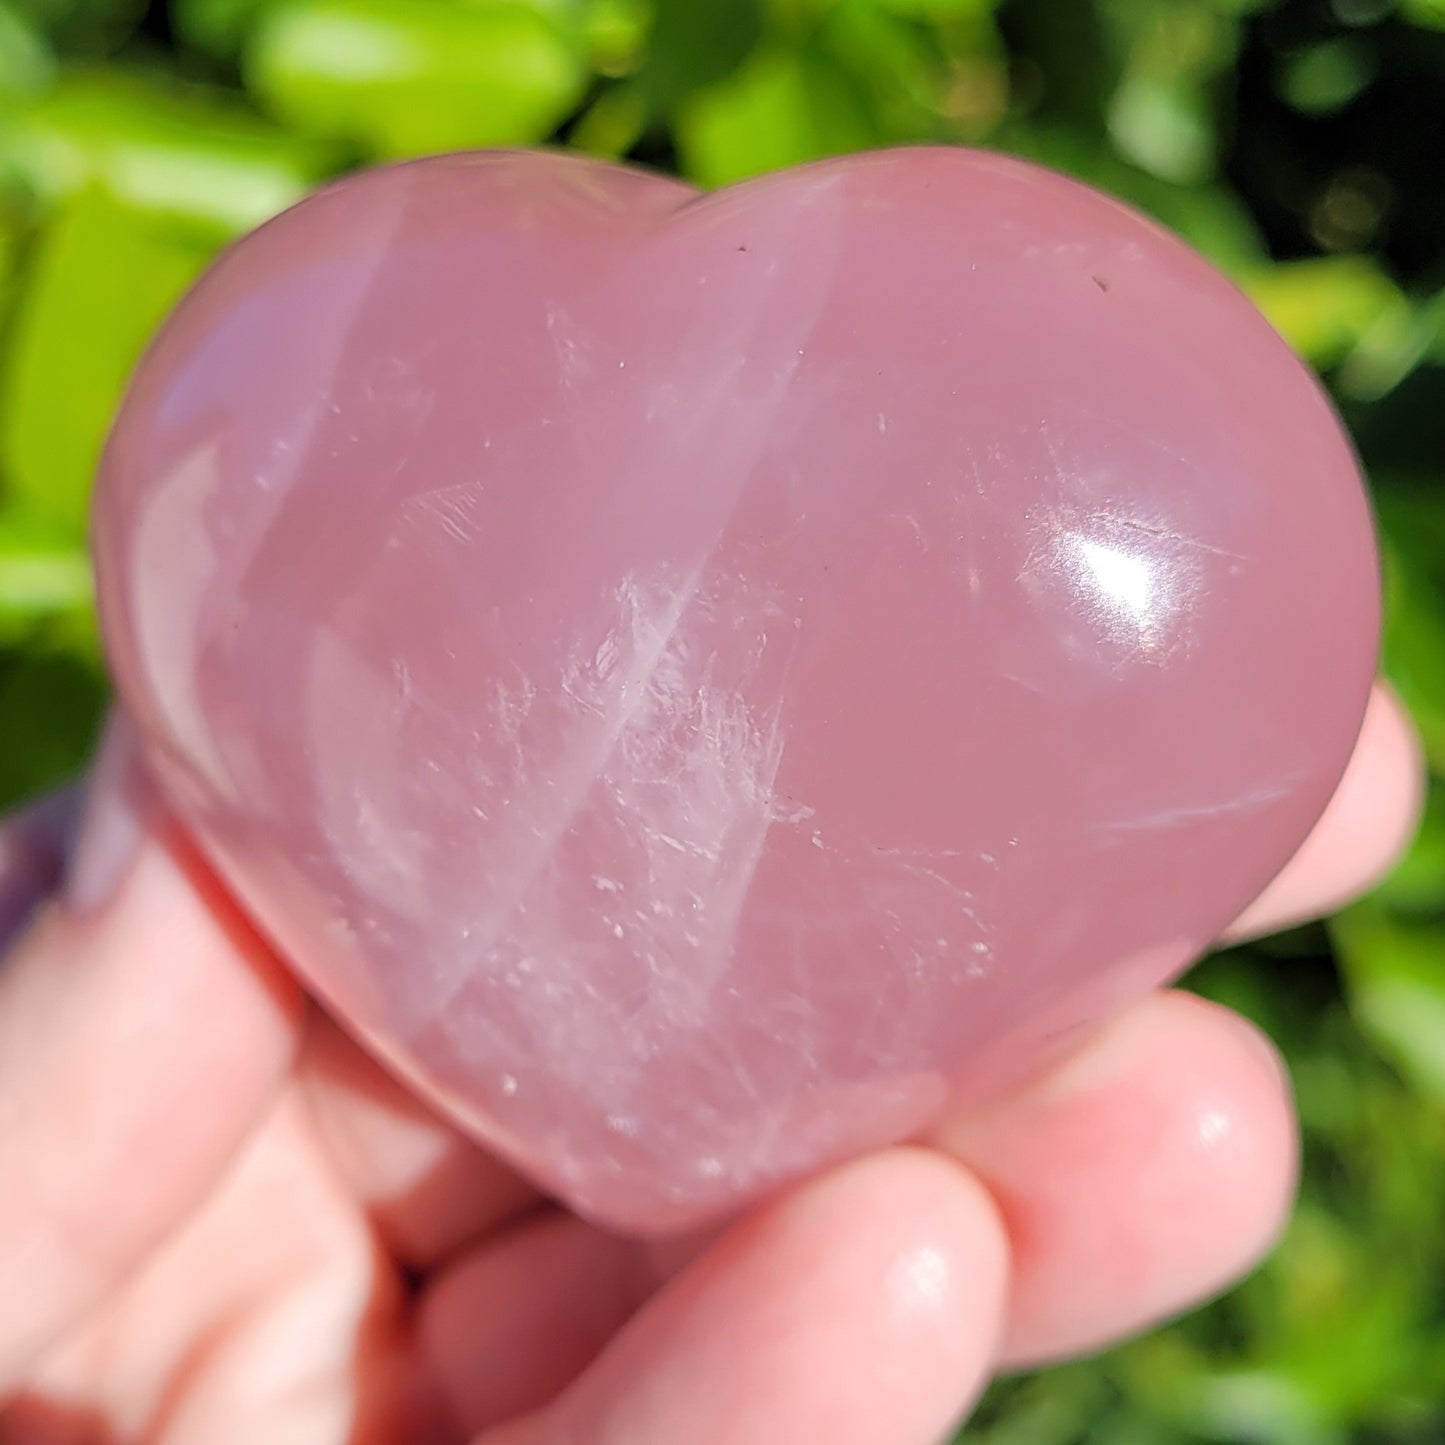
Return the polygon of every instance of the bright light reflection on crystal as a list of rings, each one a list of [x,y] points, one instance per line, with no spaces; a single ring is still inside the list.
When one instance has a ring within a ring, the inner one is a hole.
[[[1147,617],[1154,594],[1153,577],[1153,564],[1145,557],[1127,552],[1120,548],[1080,538],[1079,549],[1090,569],[1100,592],[1142,621]]]

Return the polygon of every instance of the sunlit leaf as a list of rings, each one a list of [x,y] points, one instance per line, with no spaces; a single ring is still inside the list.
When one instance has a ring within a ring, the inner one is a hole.
[[[17,175],[42,201],[53,206],[88,189],[103,189],[130,207],[189,224],[223,239],[255,226],[300,197],[322,173],[326,156],[314,147],[296,141],[234,106],[197,91],[162,87],[130,75],[93,73],[75,76],[15,116],[11,125],[0,132],[0,167]]]
[[[630,84],[620,84],[604,90],[573,126],[569,134],[569,145],[588,154],[614,159],[624,156],[638,141],[646,130],[648,115],[646,103],[640,89]]]
[[[1108,105],[1108,132],[1122,155],[1163,179],[1185,184],[1202,182],[1214,174],[1218,150],[1219,101],[1215,80],[1234,61],[1239,26],[1233,17],[1200,0],[1178,0],[1171,4],[1139,4],[1124,0],[1101,0],[1098,7],[1116,46],[1125,56],[1122,78]]]
[[[190,45],[214,55],[232,55],[239,49],[250,29],[270,0],[170,0],[171,23],[180,37]]]
[[[1337,387],[1348,396],[1367,401],[1376,400],[1386,395],[1408,377],[1429,355],[1436,338],[1435,328],[1429,315],[1403,302],[1383,309],[1363,334],[1353,352],[1342,365],[1336,380]]]
[[[18,284],[19,240],[18,228],[0,210],[0,326],[2,328]]]
[[[0,95],[33,93],[44,89],[53,78],[56,58],[41,34],[9,0],[0,0]]]
[[[522,144],[541,141],[573,110],[586,84],[579,46],[537,8],[507,0],[458,6],[445,0],[410,0],[404,8],[384,0],[283,0],[267,10],[249,48],[245,69],[250,83],[275,114],[307,134],[352,142],[378,157],[400,157],[456,148]]]
[[[1382,533],[1385,593],[1384,667],[1417,724],[1434,771],[1445,777],[1445,492],[1426,478],[1413,482],[1403,477],[1385,474],[1376,490],[1376,506]]]
[[[991,16],[999,9],[999,0],[873,0],[879,8],[912,18],[949,21],[970,20]]]
[[[1403,18],[1415,25],[1437,30],[1445,30],[1445,0],[1399,0],[1399,9]]]
[[[1409,305],[1394,283],[1367,257],[1346,255],[1312,259],[1257,268],[1242,279],[1253,300],[1295,350],[1317,367],[1330,368],[1350,354],[1386,316]]]
[[[830,155],[866,148],[878,140],[877,132],[853,84],[835,62],[814,53],[771,48],[756,54],[734,77],[693,97],[677,116],[676,139],[685,172],[704,185],[715,186]]]
[[[1198,182],[1212,175],[1216,157],[1213,115],[1207,96],[1198,88],[1145,73],[1131,74],[1115,95],[1109,110],[1109,132],[1123,155],[1163,179],[1180,183]]]
[[[93,593],[90,561],[83,541],[63,535],[59,529],[28,523],[14,514],[0,515],[0,613],[11,618],[33,618],[89,608]]]
[[[1365,902],[1347,911],[1332,922],[1332,931],[1348,981],[1354,1014],[1378,1045],[1420,1090],[1445,1104],[1445,926],[1403,921],[1388,914],[1377,902]]]
[[[884,137],[911,140],[945,138],[942,126],[946,89],[955,78],[935,40],[921,27],[873,4],[871,0],[853,0],[838,5],[818,34],[817,45],[844,68],[861,94],[867,97],[869,112],[876,117]],[[1003,106],[999,104],[992,118],[996,122]]]
[[[1384,667],[1419,729],[1432,765],[1436,771],[1445,774],[1445,621],[1445,592],[1426,574],[1417,561],[1398,546],[1388,546],[1385,555],[1385,594]]]
[[[580,28],[592,68],[602,75],[613,77],[631,73],[643,55],[653,15],[652,7],[644,0],[584,0]]]
[[[35,516],[50,519],[78,539],[83,533],[89,493],[100,448],[130,372],[153,331],[207,259],[207,251],[161,230],[148,220],[99,193],[89,193],[72,204],[43,234],[32,258],[24,295],[16,316],[0,400],[0,456],[9,485]]]
[[[1409,851],[1384,882],[1374,890],[1374,900],[1395,912],[1422,915],[1433,913],[1445,918],[1445,792],[1437,788],[1432,790],[1421,825]]]

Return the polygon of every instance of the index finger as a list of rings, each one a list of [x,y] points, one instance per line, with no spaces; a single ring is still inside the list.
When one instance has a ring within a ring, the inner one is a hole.
[[[39,912],[0,970],[0,1277],[0,1393],[13,1386],[34,1356],[121,1283],[208,1193],[289,1067],[301,1010],[296,987],[190,857],[169,820],[148,806],[132,740],[122,723],[108,741],[80,848],[91,876]]]

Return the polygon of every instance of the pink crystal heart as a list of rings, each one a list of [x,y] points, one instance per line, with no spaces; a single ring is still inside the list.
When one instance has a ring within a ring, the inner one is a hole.
[[[1128,209],[1065,179],[1003,158],[938,148],[845,158],[703,197],[660,177],[556,155],[482,154],[428,160],[332,185],[229,251],[181,307],[141,365],[102,467],[96,534],[105,630],[118,679],[176,809],[244,906],[358,1035],[469,1129],[567,1201],[616,1227],[657,1231],[701,1220],[821,1163],[918,1129],[952,1089],[979,1096],[1037,1064],[1051,1037],[1087,1023],[1179,971],[1281,866],[1321,812],[1351,751],[1373,670],[1378,617],[1372,526],[1350,448],[1318,388],[1242,296],[1183,245]]]

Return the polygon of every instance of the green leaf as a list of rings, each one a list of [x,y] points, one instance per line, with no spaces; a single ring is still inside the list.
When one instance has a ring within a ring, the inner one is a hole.
[[[177,34],[188,44],[210,55],[228,58],[236,54],[269,0],[171,0],[170,9],[171,23]]]
[[[602,76],[615,77],[632,73],[644,55],[653,13],[645,0],[585,0],[580,23],[580,28],[592,69]]]
[[[1400,0],[1399,9],[1402,18],[1414,25],[1435,30],[1445,30],[1445,0]]]
[[[6,809],[21,801],[72,779],[90,752],[107,694],[104,681],[95,665],[68,651],[61,651],[38,644],[23,649],[0,649],[0,716],[5,719],[5,747],[0,750],[0,809]]]
[[[133,34],[146,9],[146,0],[10,0],[11,7],[25,20],[72,56],[92,56],[111,52]]]
[[[298,199],[326,169],[326,155],[204,91],[159,86],[132,75],[94,72],[71,77],[38,102],[19,111],[0,136],[0,171],[9,170],[46,205],[57,205],[87,190],[100,188],[129,207],[188,224],[220,241],[255,226]]]
[[[1391,916],[1378,903],[1367,900],[1335,918],[1330,927],[1346,977],[1354,1016],[1379,1047],[1423,1094],[1445,1104],[1445,927],[1405,922]]]
[[[1445,590],[1438,565],[1445,554],[1445,510],[1432,492],[1411,493],[1398,484],[1377,489],[1376,504],[1381,526],[1385,591],[1383,665],[1420,731],[1432,769],[1445,776]]]
[[[0,95],[33,93],[43,90],[53,79],[55,61],[51,49],[42,36],[23,15],[5,0],[0,0]]]
[[[735,73],[763,37],[763,8],[760,0],[654,0],[654,22],[647,41],[647,60],[640,80],[650,109],[655,116],[670,113],[688,96]]]
[[[943,115],[951,102],[944,93],[955,79],[937,42],[924,29],[877,6],[876,0],[842,0],[817,35],[816,46],[842,65],[878,120],[882,138],[904,142],[946,139]],[[974,128],[974,138],[980,138],[1000,115],[1005,94],[1001,83],[996,89],[998,108]]]
[[[1421,305],[1419,313],[1422,325],[1429,334],[1428,360],[1438,364],[1445,364],[1445,289],[1441,289]]]
[[[1362,343],[1390,312],[1409,307],[1405,297],[1373,261],[1363,256],[1341,255],[1273,265],[1258,269],[1241,278],[1252,299],[1290,345],[1314,366],[1323,369],[1337,365]]]
[[[171,26],[185,43],[214,56],[230,59],[240,52],[267,9],[277,0],[170,0]],[[647,0],[510,0],[517,9],[529,9],[563,26],[580,25],[590,40],[595,36],[598,44],[615,47],[626,39],[639,43],[645,24]],[[489,0],[444,0],[449,5],[488,7]],[[392,9],[405,12],[411,3],[397,4],[393,0]]]
[[[1161,178],[1185,185],[1208,180],[1215,171],[1217,144],[1216,77],[1232,63],[1238,47],[1238,23],[1203,0],[1178,0],[1170,5],[1132,3],[1128,0],[1100,0],[1098,7],[1106,19],[1116,46],[1127,56],[1123,76],[1108,105],[1108,132],[1122,155]]]
[[[0,618],[31,620],[53,614],[87,609],[91,604],[93,593],[90,559],[84,546],[76,539],[58,534],[56,530],[28,522],[11,515],[0,516]]]
[[[1437,584],[1445,584],[1445,495],[1432,471],[1376,468],[1372,477],[1377,493],[1377,508],[1382,526],[1391,543],[1410,554]]]
[[[1386,551],[1386,600],[1383,657],[1384,668],[1420,731],[1433,770],[1445,774],[1445,645],[1445,596],[1398,548]]]
[[[972,21],[990,17],[999,7],[999,0],[874,0],[878,7],[909,18],[951,22]]]
[[[30,514],[57,524],[68,538],[83,536],[93,473],[105,435],[132,368],[157,325],[206,262],[208,251],[160,230],[147,219],[96,191],[79,199],[45,230],[36,249],[15,323],[0,394],[0,462],[11,488]]]
[[[1334,380],[1338,390],[1353,398],[1366,401],[1378,400],[1400,385],[1429,355],[1436,340],[1436,319],[1430,308],[1417,308],[1402,297],[1397,304],[1384,308],[1363,335]]]
[[[1102,137],[1107,108],[1122,75],[1125,53],[1104,23],[1097,4],[1061,3],[1057,0],[1010,0],[1007,17],[1011,38],[1012,59],[1033,93],[1030,100],[1031,118],[1049,127],[1067,131],[1081,150],[1100,155],[1109,153]]]
[[[536,8],[506,0],[461,6],[440,0],[410,0],[405,9],[385,0],[283,0],[266,13],[251,42],[244,69],[252,88],[279,117],[306,134],[358,144],[374,157],[397,158],[452,149],[542,142],[574,110],[586,80],[578,46]]]
[[[568,139],[569,146],[585,153],[610,159],[620,159],[643,137],[647,124],[647,107],[640,90],[632,84],[618,84],[605,89],[571,129]]]
[[[1445,791],[1436,786],[1431,791],[1419,830],[1407,854],[1372,894],[1374,900],[1393,912],[1420,915],[1437,914],[1445,917]]]
[[[676,120],[676,141],[686,174],[705,186],[721,186],[751,176],[828,156],[866,148],[878,142],[878,134],[849,78],[831,59],[811,52],[768,48],[756,53],[734,77],[693,97],[681,110]]]
[[[0,209],[0,328],[4,325],[17,284],[19,241],[18,229]]]
[[[1108,119],[1109,132],[1122,155],[1163,179],[1182,184],[1195,184],[1210,177],[1216,164],[1213,112],[1207,96],[1196,86],[1143,72],[1131,72],[1112,98]]]
[[[1355,37],[1342,37],[1310,46],[1289,57],[1281,67],[1277,85],[1285,100],[1297,110],[1309,115],[1326,115],[1336,113],[1356,98],[1374,79],[1376,67],[1371,51]]]

